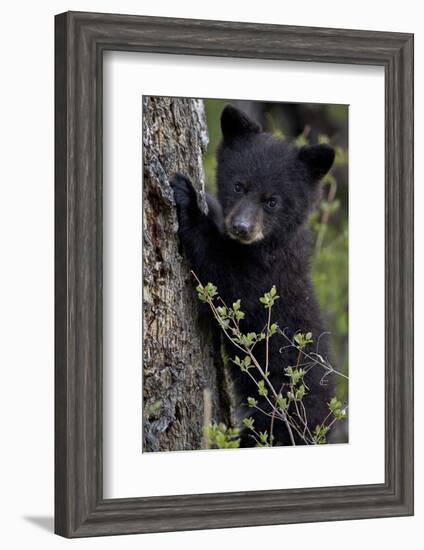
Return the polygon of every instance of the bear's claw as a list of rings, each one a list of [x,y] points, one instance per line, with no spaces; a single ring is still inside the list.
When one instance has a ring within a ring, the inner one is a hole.
[[[177,206],[181,206],[186,207],[193,203],[196,204],[196,194],[194,189],[189,179],[181,174],[177,173],[170,180],[170,184],[173,190],[174,194],[174,198]]]

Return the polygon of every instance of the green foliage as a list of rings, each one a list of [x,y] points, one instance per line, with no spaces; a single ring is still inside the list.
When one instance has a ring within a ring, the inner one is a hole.
[[[325,444],[326,442],[326,436],[330,429],[328,426],[325,426],[321,424],[317,425],[313,433],[314,439],[317,445],[318,444]]]
[[[270,326],[269,332],[269,336],[272,336],[277,333],[278,329],[278,325],[276,323],[272,323]]]
[[[345,410],[342,407],[342,403],[335,397],[333,397],[328,404],[329,409],[330,411],[333,415],[336,420],[340,420],[346,418],[347,414]]]
[[[206,115],[209,138],[209,142],[207,150],[204,156],[204,166],[207,188],[209,192],[214,193],[216,190],[216,148],[221,139],[220,116],[223,109],[228,102],[224,100],[204,100]]]
[[[242,361],[237,355],[234,359],[233,362],[237,365],[239,366],[242,371],[246,371],[253,367],[251,360],[251,357],[247,354]]]
[[[297,401],[301,401],[306,394],[307,393],[304,385],[302,384],[296,389],[295,396],[295,400]]]
[[[224,328],[228,328],[231,322],[231,321],[235,320],[237,323],[245,317],[245,313],[241,309],[241,303],[240,299],[232,304],[232,307],[222,306],[217,306],[216,310],[219,317],[220,325]]]
[[[330,142],[330,141],[329,137],[325,134],[319,134],[318,139],[318,143],[321,144],[329,144]]]
[[[240,444],[240,440],[239,435],[240,432],[238,428],[232,428],[228,427],[223,423],[215,424],[215,423],[208,426],[204,428],[204,436],[208,442],[210,446],[221,449],[234,448],[239,448]]]
[[[258,433],[259,437],[259,447],[262,446],[267,446],[268,442],[268,435],[267,431],[263,432],[260,432]]]
[[[254,332],[250,332],[246,334],[241,334],[240,337],[235,338],[235,341],[243,346],[248,349],[252,347],[253,345],[262,340],[266,337],[264,333],[260,333],[258,334]]]
[[[283,133],[281,129],[275,128],[272,132],[272,133],[275,138],[283,140],[287,138],[286,137],[284,133]]]
[[[257,406],[258,402],[257,400],[251,397],[248,397],[247,401],[249,406],[249,407],[253,407]]]
[[[295,139],[295,143],[299,148],[309,144],[309,142],[304,134],[302,133]]]
[[[277,294],[276,288],[277,287],[273,286],[270,291],[264,294],[264,296],[260,297],[259,300],[262,304],[264,304],[265,309],[269,309],[269,308],[274,306],[275,300],[279,299],[279,297]]]
[[[209,282],[205,287],[201,284],[199,284],[196,288],[196,292],[197,290],[199,300],[203,302],[208,302],[209,300],[213,300],[213,299],[217,294],[217,288],[213,284]]]
[[[263,380],[259,380],[258,385],[258,394],[261,396],[266,396],[268,395],[268,391],[266,387],[265,386],[265,381]]]
[[[254,420],[252,417],[248,417],[243,419],[243,425],[248,428],[251,429],[253,429],[254,425]]]
[[[270,418],[270,431],[256,431],[253,417],[248,417],[243,420],[243,425],[249,430],[258,447],[272,446],[274,440],[273,431],[275,421],[284,422],[289,432],[292,444],[295,444],[293,429],[305,444],[321,444],[326,442],[326,434],[334,423],[346,417],[346,410],[342,408],[342,402],[335,397],[328,403],[329,413],[322,423],[317,425],[313,433],[309,430],[307,415],[303,400],[307,393],[307,386],[304,379],[309,372],[300,366],[302,356],[309,357],[308,353],[303,350],[314,342],[312,332],[297,333],[289,343],[298,351],[297,365],[285,368],[285,374],[289,379],[289,384],[283,383],[279,394],[269,379],[268,350],[269,340],[278,330],[277,324],[271,322],[271,309],[278,297],[275,286],[261,297],[261,301],[269,312],[266,330],[259,333],[254,332],[242,333],[238,322],[244,317],[241,307],[241,301],[237,300],[229,308],[219,295],[216,287],[210,282],[204,287],[194,273],[198,283],[197,289],[199,300],[208,303],[216,320],[230,340],[244,353],[244,357],[235,356],[232,362],[251,377],[257,387],[258,396],[265,399],[259,400],[253,397],[247,397],[247,403],[250,408],[254,408]],[[223,424],[212,424],[205,429],[205,437],[210,445],[220,448],[231,448],[238,447],[240,443],[238,428],[228,428]],[[261,340],[265,340],[267,355],[265,368],[259,364],[253,353],[254,346]],[[323,360],[321,367],[328,372],[337,372]],[[288,384],[289,388],[284,396],[281,392]],[[263,409],[264,403],[266,408],[271,407],[272,414]],[[319,361],[314,359],[313,368],[317,368]],[[224,304],[216,307],[215,300]],[[325,424],[331,416],[331,424]],[[288,338],[282,331],[282,336]]]
[[[290,377],[290,383],[295,386],[296,385],[302,380],[306,373],[305,369],[288,366],[290,367],[285,368],[287,374],[286,375]]]
[[[280,394],[277,396],[276,405],[280,411],[285,412],[288,408],[289,404],[287,399]]]
[[[332,416],[332,420],[329,424],[325,424],[325,422],[316,426],[313,435],[316,444],[322,444],[326,443],[326,434],[330,431],[331,427],[335,422],[346,419],[347,415],[346,410],[342,408],[342,402],[335,397],[333,397],[328,404],[328,407],[330,412],[328,417]]]
[[[316,243],[314,255],[312,259],[312,279],[319,303],[325,310],[330,332],[332,347],[335,359],[341,371],[347,373],[348,367],[348,211],[347,176],[348,151],[339,145],[335,145],[336,154],[334,166],[330,173],[324,177],[323,199],[320,203],[319,208],[311,215],[310,222],[315,234]],[[340,377],[338,390],[343,399],[347,399],[348,387],[345,379]],[[321,142],[331,142],[327,136],[321,136]]]
[[[348,231],[347,222],[343,222],[341,230],[330,225],[327,229],[322,248],[313,258],[312,265],[312,279],[319,303],[324,308],[329,326],[332,347],[335,359],[341,371],[347,373],[348,365],[348,246]],[[339,381],[339,392],[343,398],[347,398],[347,385],[342,377]],[[318,232],[320,228],[314,228]]]
[[[299,333],[295,334],[293,338],[300,350],[304,350],[307,345],[313,343],[312,332],[307,332],[309,333]]]
[[[339,146],[335,146],[335,153],[336,153],[334,162],[336,167],[339,166],[346,166],[348,163],[348,154],[347,150]]]
[[[297,388],[293,388],[293,390],[287,392],[287,396],[290,402],[291,401],[301,401],[303,398],[307,393],[304,385],[302,384]]]

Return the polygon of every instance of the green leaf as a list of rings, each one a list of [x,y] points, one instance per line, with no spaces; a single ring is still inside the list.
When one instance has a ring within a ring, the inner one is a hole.
[[[279,394],[278,398],[277,396],[276,404],[278,408],[284,412],[285,411],[288,409],[288,403],[287,398],[283,398],[281,394]]]
[[[222,318],[218,321],[221,327],[226,330],[229,328],[230,324],[230,320],[228,319],[222,319]]]
[[[333,413],[338,410],[341,410],[342,406],[342,403],[335,397],[333,397],[328,404],[329,410]]]
[[[226,317],[227,315],[227,308],[224,306],[220,306],[216,308],[218,313],[221,317]]]
[[[328,426],[324,426],[323,424],[319,424],[318,426],[317,424],[313,432],[313,435],[315,443],[320,444],[325,444],[326,442],[326,435],[330,429]]]
[[[243,421],[244,426],[250,429],[253,429],[254,425],[254,419],[251,417],[246,417],[248,418],[244,418]]]
[[[259,432],[259,436],[260,440],[261,443],[266,444],[268,441],[268,435],[267,431],[263,432]]]
[[[285,369],[286,371],[286,375],[290,377],[291,381],[291,384],[296,385],[302,380],[306,373],[305,369],[300,368],[296,368],[290,366]]]
[[[318,143],[321,144],[328,144],[330,143],[330,139],[327,135],[323,134],[319,134],[318,137]]]
[[[264,306],[267,309],[273,306],[275,301],[275,300],[279,298],[279,296],[277,296],[277,291],[275,286],[273,286],[270,291],[265,293],[264,296],[260,297],[259,300]]]
[[[255,332],[249,332],[248,334],[244,335],[242,335],[242,341],[243,345],[247,348],[249,348],[256,342],[257,336]]]
[[[301,337],[304,336],[300,333],[296,333],[298,334],[295,334],[293,338],[295,342],[299,344],[299,345],[303,342],[303,338]]]
[[[217,295],[217,287],[211,283],[210,282],[206,285],[205,290],[210,298],[212,298]]]
[[[294,342],[298,343],[298,347],[302,350],[309,344],[313,342],[312,335],[311,331],[305,334],[303,333],[298,332],[300,333],[296,333],[293,337]]]
[[[347,417],[347,413],[345,410],[341,409],[342,410],[337,410],[333,412],[334,416],[338,421],[341,420],[345,419]]]
[[[235,317],[237,320],[241,320],[245,318],[245,313],[241,311],[235,311]]]
[[[242,371],[246,371],[253,367],[253,365],[251,361],[251,357],[247,355],[246,355],[242,362],[241,363],[241,369]]]
[[[302,400],[303,398],[306,394],[306,390],[304,385],[303,384],[296,390],[295,399],[298,401]]]
[[[249,397],[247,398],[247,402],[249,406],[250,407],[254,407],[257,405],[258,401],[255,399],[251,397]]]
[[[203,432],[204,436],[212,447],[221,448],[238,448],[240,445],[240,440],[239,436],[240,430],[236,428],[227,427],[223,422],[219,424],[212,424],[205,427]]]
[[[273,336],[277,331],[278,329],[278,325],[276,323],[272,323],[270,327],[269,336]]]
[[[299,147],[301,147],[308,144],[309,143],[307,139],[302,132],[295,140],[295,144]]]
[[[266,396],[268,395],[268,391],[266,387],[265,386],[265,382],[264,380],[260,380],[258,383],[258,394],[261,396]]]

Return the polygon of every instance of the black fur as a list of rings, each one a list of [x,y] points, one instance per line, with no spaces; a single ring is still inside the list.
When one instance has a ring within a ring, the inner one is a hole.
[[[241,325],[245,333],[252,331],[259,332],[265,324],[267,312],[258,299],[275,284],[280,298],[272,309],[272,320],[291,337],[297,332],[312,332],[315,341],[311,349],[316,350],[317,339],[325,329],[310,281],[309,268],[311,238],[307,220],[320,195],[319,179],[329,170],[334,159],[334,150],[327,145],[299,148],[260,131],[260,126],[232,106],[227,106],[222,113],[221,122],[223,137],[217,156],[218,162],[217,179],[219,204],[215,201],[209,215],[204,215],[198,208],[195,192],[189,180],[181,174],[174,175],[172,182],[178,215],[180,240],[195,272],[204,285],[211,281],[227,304],[231,304],[239,298],[246,316]],[[324,373],[321,367],[316,366],[309,372],[305,380],[310,390],[304,399],[309,425],[313,428],[324,419],[328,411],[326,404],[334,393],[333,381],[329,378],[326,385],[320,383]],[[290,365],[296,365],[298,352],[292,348],[282,349],[287,343],[281,335],[270,338],[270,379],[277,391],[287,379],[283,369]],[[254,416],[256,429],[270,432],[270,419],[246,406],[247,397],[258,398],[257,389],[248,376],[233,364],[231,368],[242,414]],[[279,420],[274,426],[274,444],[291,444],[285,425]],[[324,358],[329,356],[328,339],[325,334],[320,339],[319,352]],[[242,434],[242,446],[254,446],[253,440],[245,430]],[[254,351],[260,362],[264,363],[264,347],[258,344]],[[227,342],[227,351],[231,358],[237,353]],[[245,223],[243,235],[237,229],[240,222]],[[269,410],[264,399],[260,404],[264,409]]]

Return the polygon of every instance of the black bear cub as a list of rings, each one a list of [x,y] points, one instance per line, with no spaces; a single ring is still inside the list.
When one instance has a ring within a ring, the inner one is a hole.
[[[204,285],[210,282],[217,286],[219,294],[228,305],[239,299],[246,315],[241,325],[244,333],[261,331],[267,321],[267,311],[258,299],[275,285],[279,297],[272,309],[272,320],[291,340],[297,332],[312,333],[314,341],[313,351],[325,358],[329,356],[328,339],[311,284],[309,270],[311,237],[307,219],[320,197],[320,180],[330,169],[334,160],[334,149],[324,144],[299,148],[262,131],[259,125],[233,106],[227,105],[221,115],[222,140],[217,153],[217,178],[218,200],[208,197],[209,211],[207,216],[199,209],[195,192],[188,178],[178,173],[171,180],[177,207],[180,240],[193,270]],[[270,433],[270,408],[265,398],[258,398],[258,389],[249,376],[231,363],[240,416],[253,416],[256,430]],[[328,414],[327,403],[334,394],[334,383],[330,375],[323,382],[324,370],[317,365],[310,369],[305,382],[307,393],[303,400],[309,427],[313,430]],[[298,364],[298,350],[289,344],[283,335],[279,334],[269,339],[269,379],[278,392],[287,379],[284,368]],[[289,434],[285,422],[274,422],[273,427],[273,445],[286,445],[303,443],[297,434]],[[256,442],[245,428],[241,435],[241,447],[255,446]],[[265,358],[265,346],[263,342],[255,346],[255,355],[262,366]],[[257,398],[259,406],[269,415],[247,406],[247,397]],[[226,341],[228,355],[233,358],[237,353],[230,341]]]

